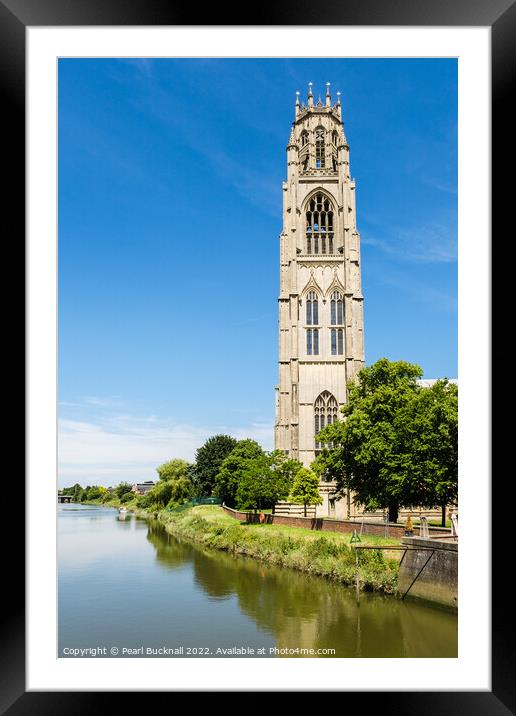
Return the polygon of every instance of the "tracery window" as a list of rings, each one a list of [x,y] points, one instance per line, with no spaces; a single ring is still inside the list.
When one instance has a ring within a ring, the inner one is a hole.
[[[318,127],[315,132],[316,158],[316,168],[325,168],[325,133],[323,127]]]
[[[303,130],[301,134],[301,146],[304,147],[308,142],[308,132],[305,130]]]
[[[306,325],[318,325],[318,296],[314,291],[310,291],[307,296],[306,305]]]
[[[332,394],[328,391],[324,391],[317,398],[314,405],[314,432],[315,438],[321,430],[337,421],[338,403]],[[324,448],[331,448],[331,444],[322,444],[315,440],[315,445],[316,453]]]
[[[330,200],[322,193],[318,193],[312,198],[308,204],[306,214],[306,246],[307,254],[334,254],[334,228],[333,223],[334,215],[333,206]]]

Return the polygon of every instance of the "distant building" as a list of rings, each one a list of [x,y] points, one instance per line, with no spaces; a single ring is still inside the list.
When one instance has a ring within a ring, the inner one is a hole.
[[[140,495],[144,495],[148,493],[154,487],[156,483],[152,481],[144,481],[146,482],[133,484],[131,491],[135,493]]]

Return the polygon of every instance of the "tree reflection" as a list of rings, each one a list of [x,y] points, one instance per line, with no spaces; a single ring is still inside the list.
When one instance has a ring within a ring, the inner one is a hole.
[[[174,569],[191,563],[195,584],[212,599],[227,599],[236,595],[241,612],[252,618],[260,628],[274,635],[279,648],[307,648],[320,649],[335,648],[335,657],[451,657],[457,655],[456,617],[446,612],[399,600],[391,596],[362,593],[357,607],[354,590],[322,578],[271,565],[248,558],[208,549],[178,539],[169,534],[160,525],[150,523],[146,539],[156,548],[156,559],[165,567]]]

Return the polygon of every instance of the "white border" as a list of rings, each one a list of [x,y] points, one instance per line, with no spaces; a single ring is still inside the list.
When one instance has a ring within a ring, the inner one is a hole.
[[[490,690],[490,524],[478,525],[490,515],[489,458],[489,386],[490,150],[490,28],[328,28],[266,27],[44,28],[27,28],[28,248],[28,435],[27,690],[232,690],[241,689],[348,690]],[[237,56],[304,57],[306,48],[326,48],[344,57],[459,57],[459,348],[461,553],[459,563],[459,658],[453,659],[244,659],[195,661],[184,659],[116,659],[56,659],[56,537],[55,533],[56,417],[56,235],[56,58],[60,56],[153,57]]]

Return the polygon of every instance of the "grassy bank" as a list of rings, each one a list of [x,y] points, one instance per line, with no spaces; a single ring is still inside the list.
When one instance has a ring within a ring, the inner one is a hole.
[[[169,533],[204,546],[237,555],[244,555],[267,563],[291,568],[311,574],[325,577],[342,584],[355,585],[355,553],[350,545],[350,534],[326,532],[315,532],[309,529],[270,524],[249,524],[240,522],[226,514],[221,507],[204,505],[191,508],[179,513],[172,513],[162,509],[138,508],[136,498],[123,505],[137,516],[158,520]],[[360,588],[364,590],[391,593],[396,591],[400,552],[379,550],[364,550],[359,553]],[[362,538],[362,544],[384,546],[400,544],[398,540],[365,534]],[[95,500],[81,503],[117,507],[123,506],[118,497],[107,501]]]
[[[242,523],[227,515],[219,506],[198,506],[177,514],[161,511],[134,509],[135,514],[142,517],[153,518],[159,521],[169,533],[210,548],[221,550],[237,555],[245,555],[267,563],[291,568],[311,574],[325,577],[343,584],[355,585],[355,554],[350,545],[350,535],[331,533],[314,532],[308,529],[275,525]],[[360,585],[363,590],[375,590],[392,593],[396,590],[399,553],[370,550],[359,552]],[[397,540],[371,536],[364,536],[361,543],[383,545],[400,544]]]

